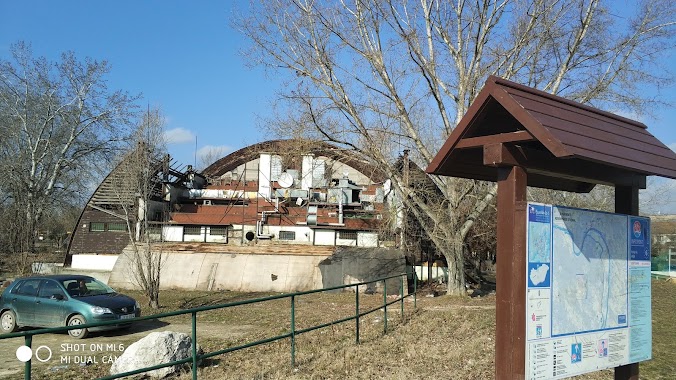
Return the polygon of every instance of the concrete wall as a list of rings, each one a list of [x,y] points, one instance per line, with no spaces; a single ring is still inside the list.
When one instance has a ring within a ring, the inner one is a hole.
[[[364,247],[377,247],[378,245],[378,234],[374,232],[358,232],[357,235],[357,246]]]
[[[111,272],[110,270],[77,269],[63,267],[63,263],[34,263],[32,267],[33,273],[46,274],[78,275],[85,275],[93,277],[102,282],[108,283]]]
[[[357,240],[355,239],[342,239],[338,237],[336,237],[335,244],[338,246],[357,246]]]
[[[175,242],[181,242],[183,238],[183,226],[164,226],[162,230],[164,241]]]
[[[207,227],[207,229],[206,242],[219,243],[227,243],[228,241],[227,237],[227,233],[224,235],[216,234],[212,234],[212,228],[215,228],[213,227]],[[221,228],[227,228],[225,226]]]
[[[323,246],[327,245],[332,246],[336,244],[335,234],[335,230],[314,230],[314,244],[316,245]]]
[[[161,289],[176,288],[190,290],[225,290],[249,292],[289,292],[310,290],[361,282],[391,275],[405,272],[405,260],[402,251],[379,248],[364,249],[360,248],[345,248],[331,256],[321,255],[247,254],[199,253],[167,253],[162,270]],[[131,273],[131,258],[133,254],[128,249],[119,257],[110,275],[108,284],[114,288],[131,289],[139,287],[134,283]],[[400,294],[400,279],[389,280],[387,285],[389,294]],[[361,291],[382,291],[382,282],[369,287],[362,287]]]
[[[113,268],[119,256],[117,255],[99,255],[81,254],[73,255],[71,266],[72,269],[82,270],[86,270],[93,269],[91,270],[111,271]]]
[[[274,235],[274,239],[277,244],[289,243],[290,244],[312,244],[312,231],[309,227],[303,226],[278,226],[268,225],[266,230],[270,233]],[[278,233],[281,231],[290,231],[295,232],[295,240],[280,240],[279,238],[280,234]]]
[[[184,228],[183,241],[188,242],[205,242],[206,227],[204,226],[199,226],[200,230],[200,234],[190,234],[186,233]]]
[[[290,292],[322,288],[322,279],[318,264],[328,256],[275,255],[245,254],[177,253],[166,254],[165,262],[162,268],[161,285],[162,289],[175,288],[191,290],[224,290],[254,292],[274,291],[279,292]],[[115,288],[137,289],[130,274],[132,253],[126,252],[121,255],[110,276],[109,285]]]
[[[345,284],[364,282],[406,272],[406,263],[403,251],[385,248],[365,248],[341,247],[330,257],[321,262],[319,266],[322,273],[322,284],[324,288],[339,286]],[[387,294],[401,294],[401,281],[398,277],[387,281]],[[382,291],[383,282],[379,282],[364,287],[359,291],[374,292]]]
[[[354,247],[378,247],[378,234],[375,232],[357,232],[357,239],[342,239],[338,237],[339,235],[336,230],[318,230],[314,230],[315,234],[314,238],[315,244],[321,246],[330,245]]]

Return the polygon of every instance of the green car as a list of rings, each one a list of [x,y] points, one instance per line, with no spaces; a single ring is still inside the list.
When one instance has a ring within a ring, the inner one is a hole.
[[[107,321],[118,320],[122,323],[93,328],[73,329],[68,331],[69,335],[78,339],[86,337],[90,331],[101,331],[129,327],[130,323],[124,321],[141,315],[141,310],[137,301],[130,297],[116,292],[110,287],[90,276],[76,275],[51,275],[47,276],[36,276],[17,279],[8,286],[0,297],[0,322],[2,333],[11,333],[24,326],[37,327],[49,327],[70,326]]]

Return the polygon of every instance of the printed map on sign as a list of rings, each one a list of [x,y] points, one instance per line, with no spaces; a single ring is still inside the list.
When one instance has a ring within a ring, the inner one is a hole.
[[[553,224],[552,301],[552,335],[556,336],[589,331],[596,331],[627,326],[628,295],[627,282],[627,255],[628,249],[626,216],[559,207],[553,207]]]
[[[529,248],[528,252],[529,256],[529,262],[545,263],[549,263],[551,251],[551,233],[549,224],[539,223],[529,223]]]
[[[552,251],[551,238],[551,206],[534,204],[529,204],[528,209],[528,245],[527,249],[528,255],[528,286],[535,287],[545,288],[550,286],[550,259]]]

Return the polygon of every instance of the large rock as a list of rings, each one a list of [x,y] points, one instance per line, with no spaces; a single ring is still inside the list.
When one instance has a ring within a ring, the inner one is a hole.
[[[112,366],[109,373],[113,375],[170,362],[180,360],[191,357],[192,353],[192,344],[190,335],[181,333],[168,331],[162,332],[154,332],[127,347],[123,354],[117,358],[116,362]],[[180,370],[182,366],[178,365],[154,370],[145,373],[146,375],[157,378],[163,378]],[[199,346],[197,348],[199,354],[203,352]]]

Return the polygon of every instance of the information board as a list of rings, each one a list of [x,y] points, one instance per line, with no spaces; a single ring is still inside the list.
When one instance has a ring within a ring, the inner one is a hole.
[[[527,222],[526,347],[526,379],[559,379],[651,359],[652,347],[650,260],[650,222],[648,218],[541,204],[529,203]]]

